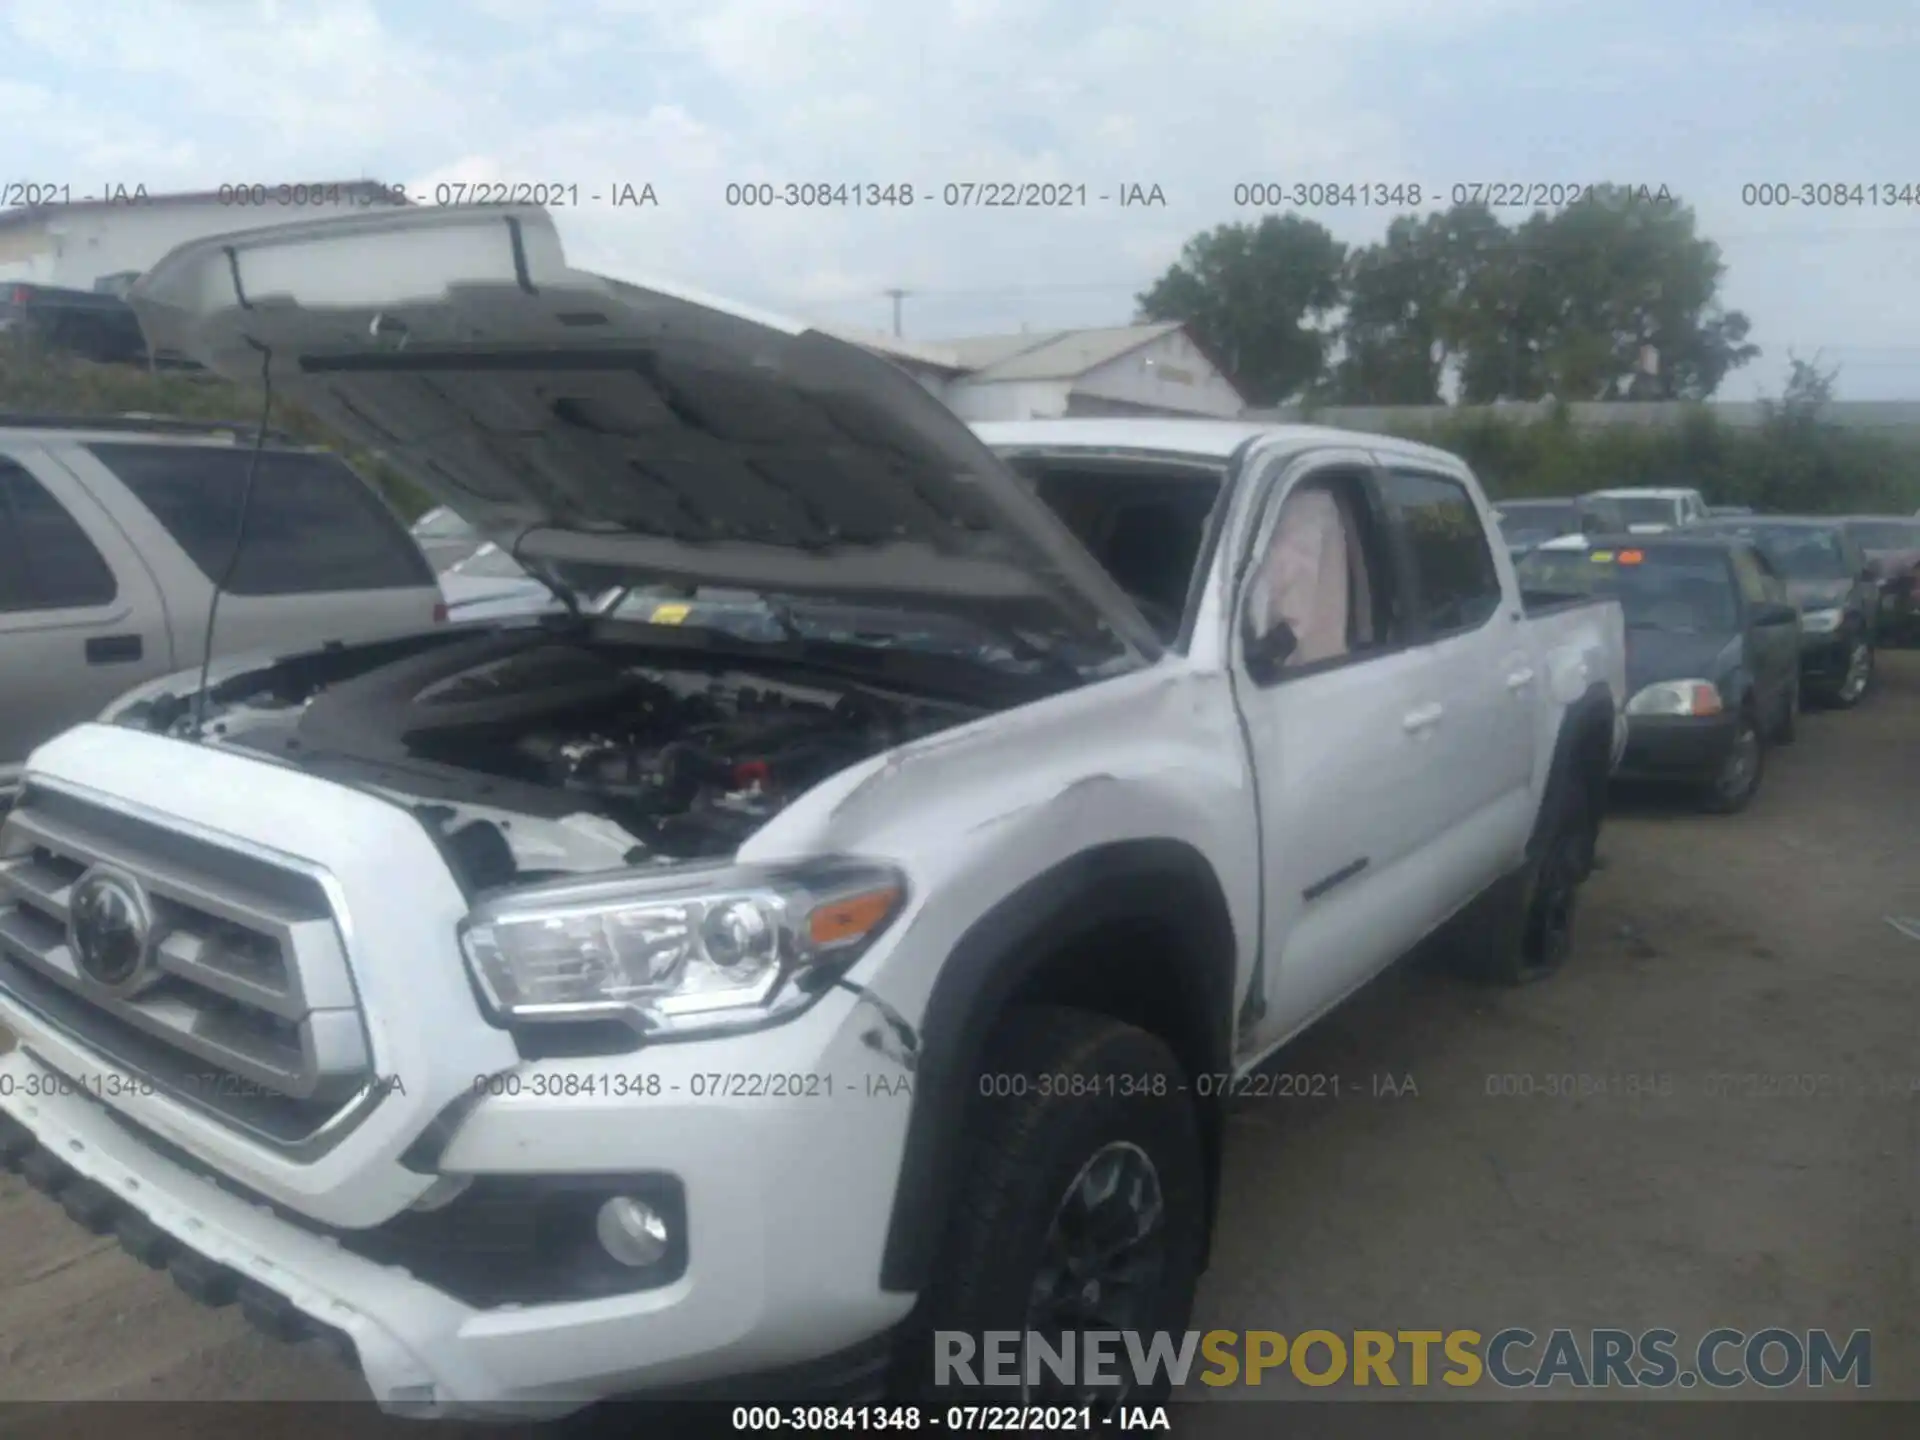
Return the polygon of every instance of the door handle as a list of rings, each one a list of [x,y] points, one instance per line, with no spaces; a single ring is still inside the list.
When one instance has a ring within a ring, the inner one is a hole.
[[[1431,729],[1440,722],[1444,714],[1444,707],[1436,702],[1409,711],[1403,718],[1403,729],[1411,735]]]
[[[1524,690],[1536,676],[1532,668],[1523,668],[1508,675],[1506,682],[1506,686],[1509,691],[1517,693]]]
[[[96,665],[131,662],[141,660],[143,653],[142,637],[138,634],[91,637],[85,643],[85,655],[87,663]]]

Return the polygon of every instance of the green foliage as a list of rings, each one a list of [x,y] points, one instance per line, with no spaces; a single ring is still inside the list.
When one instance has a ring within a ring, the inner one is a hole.
[[[1424,217],[1402,216],[1392,222],[1382,242],[1352,252],[1345,269],[1346,313],[1340,333],[1344,355],[1320,391],[1330,403],[1377,404],[1440,404],[1441,380],[1446,363],[1465,359],[1464,347],[1477,341],[1484,317],[1474,307],[1485,304],[1486,268],[1502,256],[1509,237],[1494,214],[1483,205],[1463,205]]]
[[[1788,397],[1772,406],[1759,428],[1725,426],[1702,405],[1671,425],[1575,429],[1563,408],[1541,420],[1508,418],[1482,411],[1459,411],[1432,423],[1396,426],[1404,436],[1440,446],[1466,458],[1494,497],[1567,496],[1597,489],[1638,485],[1697,486],[1712,504],[1742,504],[1777,513],[1911,513],[1920,506],[1920,443],[1842,429],[1825,421],[1790,384]]]
[[[262,398],[256,387],[238,385],[203,372],[173,371],[150,372],[133,366],[93,364],[35,343],[29,335],[0,334],[0,412],[76,415],[148,414],[161,417],[229,421],[251,425],[259,419]],[[269,424],[307,443],[332,447],[375,483],[401,516],[411,522],[433,504],[430,498],[415,485],[367,453],[345,445],[314,417],[276,400]]]
[[[1515,400],[1700,400],[1712,396],[1729,372],[1757,356],[1746,315],[1720,308],[1718,293],[1725,269],[1718,246],[1696,234],[1695,212],[1666,193],[1603,185],[1556,212],[1537,212],[1513,227],[1478,202],[1423,216],[1401,215],[1380,242],[1349,251],[1318,223],[1295,214],[1265,216],[1256,224],[1225,225],[1192,237],[1179,260],[1139,300],[1142,319],[1185,321],[1225,364],[1256,408],[1292,400],[1349,405],[1435,404],[1442,399],[1442,375],[1457,374],[1463,403]],[[1642,353],[1650,349],[1659,361],[1651,374],[1642,370]]]
[[[1267,216],[1255,224],[1225,224],[1189,239],[1178,262],[1137,299],[1141,321],[1183,321],[1230,373],[1251,405],[1281,404],[1317,380],[1325,366],[1330,337],[1311,323],[1329,315],[1341,302],[1346,248],[1318,223],[1295,215]]]
[[[1711,397],[1729,371],[1760,353],[1745,340],[1751,325],[1743,313],[1721,311],[1716,297],[1725,269],[1718,246],[1698,236],[1690,206],[1605,185],[1556,213],[1537,212],[1514,230],[1489,234],[1491,243],[1466,286],[1463,329],[1455,338],[1462,357],[1462,402],[1475,403],[1501,398],[1536,399],[1548,394],[1569,400],[1699,400]],[[1642,347],[1653,347],[1659,360],[1657,375],[1637,372]]]

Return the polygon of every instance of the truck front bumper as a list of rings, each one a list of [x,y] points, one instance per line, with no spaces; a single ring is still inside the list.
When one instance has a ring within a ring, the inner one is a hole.
[[[886,1360],[885,1335],[913,1301],[877,1290],[879,1231],[864,1236],[859,1175],[840,1187],[823,1182],[819,1165],[795,1171],[797,1145],[740,1133],[724,1106],[695,1104],[683,1115],[648,1114],[655,1156],[678,1158],[689,1196],[690,1257],[681,1278],[654,1289],[583,1300],[482,1309],[467,1305],[404,1269],[356,1255],[335,1236],[292,1220],[158,1148],[85,1089],[17,1049],[0,1057],[0,1157],[95,1233],[115,1235],[136,1260],[167,1270],[192,1299],[216,1306],[237,1303],[251,1322],[281,1340],[322,1342],[362,1371],[374,1399],[386,1411],[431,1416],[551,1417],[611,1396],[644,1393],[666,1398],[754,1381],[783,1386],[790,1375],[806,1377],[811,1393],[872,1397]],[[823,1217],[793,1213],[809,1191],[844,1200],[847,1233],[808,1233]],[[509,1122],[485,1143],[510,1148],[526,1136]],[[823,1265],[836,1259],[846,1273],[823,1279]]]

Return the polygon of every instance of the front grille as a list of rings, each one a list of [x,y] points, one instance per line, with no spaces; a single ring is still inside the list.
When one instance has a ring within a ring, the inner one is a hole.
[[[0,990],[107,1061],[275,1146],[296,1147],[324,1129],[372,1085],[372,1059],[340,932],[326,889],[312,875],[46,787],[30,786],[0,828]],[[143,891],[152,922],[151,960],[144,979],[130,985],[104,985],[83,967],[68,937],[74,887],[97,866]]]

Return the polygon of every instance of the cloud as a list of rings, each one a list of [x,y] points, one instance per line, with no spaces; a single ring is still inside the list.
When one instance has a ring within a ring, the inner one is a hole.
[[[1568,155],[1592,154],[1609,175],[1632,153],[1700,191],[1707,234],[1807,222],[1742,210],[1724,177],[1827,155],[1886,170],[1898,152],[1887,104],[1906,103],[1906,79],[1827,85],[1823,114],[1797,113],[1784,138],[1778,96],[1795,93],[1808,53],[1862,76],[1912,30],[1891,22],[1688,19],[1645,0],[1596,16],[1564,0],[1108,0],[409,0],[0,0],[0,32],[13,77],[0,83],[0,175],[145,184],[150,191],[372,175],[432,192],[443,181],[514,180],[577,187],[581,200],[556,215],[574,260],[630,276],[665,275],[757,305],[877,328],[889,323],[888,286],[908,287],[908,335],[1115,322],[1193,232],[1253,214],[1233,207],[1233,185],[1246,181],[1434,181],[1472,173],[1567,169]],[[1901,338],[1870,328],[1915,320],[1862,288],[1876,263],[1847,263],[1818,287],[1829,310],[1809,311],[1789,263],[1824,241],[1745,252],[1730,238],[1727,256],[1746,304],[1770,353],[1837,313],[1864,317],[1863,345]],[[912,185],[912,207],[754,207],[729,202],[729,184]],[[1086,187],[1087,204],[1047,209],[946,206],[944,186],[1032,181]],[[1350,243],[1377,238],[1389,216],[1359,208],[1316,215]],[[659,207],[621,210],[587,198],[621,184],[653,184]],[[1166,207],[1125,210],[1096,198],[1128,183],[1161,187]]]

